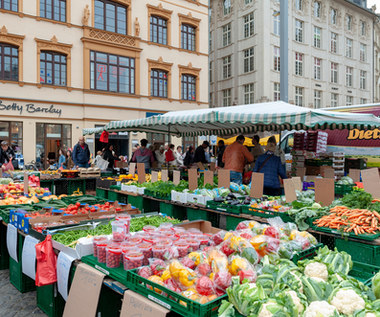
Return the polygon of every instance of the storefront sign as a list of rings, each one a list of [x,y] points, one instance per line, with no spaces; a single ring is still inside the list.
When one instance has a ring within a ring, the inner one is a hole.
[[[348,134],[347,140],[375,140],[380,139],[380,129],[377,129],[377,128],[373,130],[364,130],[354,129],[349,131],[349,136]]]
[[[24,111],[28,113],[35,114],[45,113],[58,115],[58,117],[60,117],[62,113],[62,109],[60,109],[53,106],[55,105],[50,105],[50,107],[43,107],[37,106],[34,104],[29,104],[21,105],[16,103],[8,104],[3,103],[0,99],[0,111],[12,111],[17,112],[21,115],[22,115]]]

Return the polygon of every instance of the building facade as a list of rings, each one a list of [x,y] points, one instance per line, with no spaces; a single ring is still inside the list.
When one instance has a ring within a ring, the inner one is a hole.
[[[208,97],[207,90],[200,88],[208,85],[208,4],[206,0],[152,0],[148,1],[140,0],[7,0],[0,3],[0,140],[6,140],[23,153],[26,161],[46,158],[48,153],[56,153],[59,147],[70,148],[76,143],[84,128],[102,126],[112,120],[135,119],[174,110],[198,109],[208,107]],[[131,134],[129,144],[136,141],[138,134]],[[89,137],[87,141],[94,151],[94,138]]]
[[[289,70],[288,84],[289,94],[289,102],[302,106],[315,108],[339,106],[371,102],[373,98],[373,28],[375,16],[373,12],[365,8],[366,1],[353,2],[346,0],[289,0],[288,34],[289,40],[288,60]],[[249,0],[212,0],[210,12],[209,69],[210,88],[209,99],[211,106],[224,106],[280,100],[280,0],[265,1]]]
[[[380,15],[378,15],[377,20],[374,25],[374,102],[380,102]],[[376,10],[376,7],[373,7],[374,11]]]

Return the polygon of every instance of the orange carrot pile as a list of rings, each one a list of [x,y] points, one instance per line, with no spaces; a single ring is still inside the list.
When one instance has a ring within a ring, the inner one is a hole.
[[[319,227],[326,227],[332,229],[342,230],[345,232],[352,232],[356,235],[363,234],[374,234],[378,231],[380,231],[380,214],[377,212],[364,209],[350,209],[346,207],[342,206],[337,206],[330,209],[330,214],[323,217],[313,222]]]

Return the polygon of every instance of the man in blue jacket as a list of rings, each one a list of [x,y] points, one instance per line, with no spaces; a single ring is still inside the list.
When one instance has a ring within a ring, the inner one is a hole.
[[[90,152],[88,146],[85,142],[83,136],[79,137],[79,141],[74,147],[72,154],[72,156],[75,166],[79,167],[88,168],[89,166],[90,156]]]
[[[264,173],[264,195],[275,196],[281,195],[281,190],[279,176],[283,179],[287,178],[285,169],[284,165],[282,165],[280,157],[275,155],[276,147],[276,143],[275,139],[271,137],[268,141],[266,151],[263,155],[259,156],[255,164],[253,172]]]

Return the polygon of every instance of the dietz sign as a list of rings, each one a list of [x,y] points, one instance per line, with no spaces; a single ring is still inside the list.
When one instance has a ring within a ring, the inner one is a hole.
[[[41,114],[43,113],[56,115],[60,117],[62,113],[62,109],[56,108],[53,104],[48,107],[42,107],[31,103],[23,105],[22,105],[15,103],[7,104],[3,103],[0,99],[0,111],[17,112],[21,115],[25,112],[27,113],[34,114]]]
[[[377,129],[369,130],[364,130],[354,129],[350,130],[348,135],[347,140],[379,140],[380,138],[380,129],[376,128]]]

